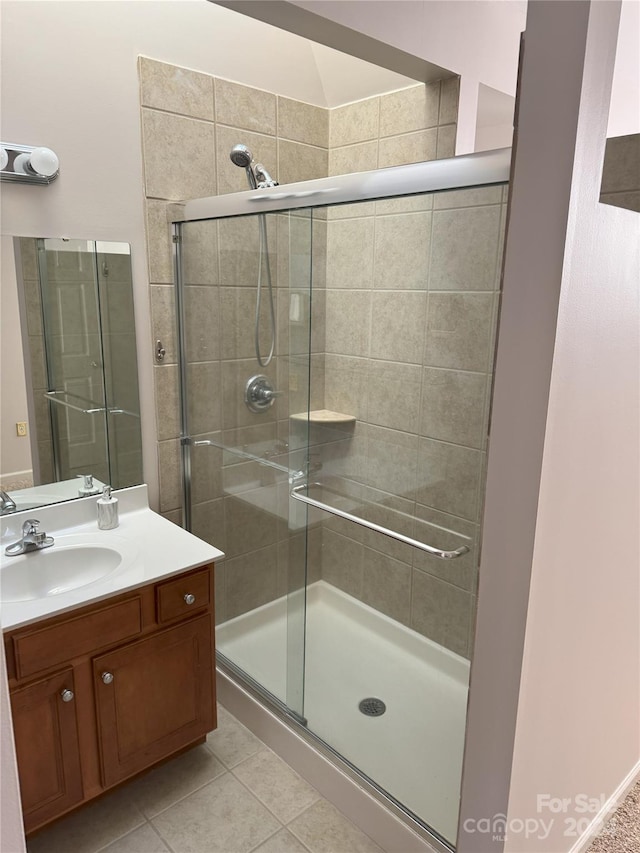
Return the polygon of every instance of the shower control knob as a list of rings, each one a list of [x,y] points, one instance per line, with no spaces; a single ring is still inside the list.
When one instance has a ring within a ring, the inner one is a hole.
[[[108,672],[103,672],[101,676],[102,680],[104,684],[109,684],[113,682],[114,677],[112,673]]]
[[[71,702],[74,698],[74,692],[69,689],[63,689],[60,694],[63,702]]]
[[[194,595],[189,593],[184,595],[184,600],[187,605],[192,605],[194,604],[196,599]]]
[[[271,382],[266,375],[259,374],[252,377],[247,381],[245,388],[245,403],[250,411],[258,413],[264,411],[272,406],[276,397],[282,396],[283,392],[275,391]]]

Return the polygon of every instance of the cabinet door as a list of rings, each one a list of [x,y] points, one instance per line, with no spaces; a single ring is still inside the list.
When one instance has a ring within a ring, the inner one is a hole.
[[[94,676],[103,785],[109,786],[134,774],[196,740],[215,726],[215,711],[213,681],[213,639],[211,618],[208,614],[94,659]]]
[[[83,791],[77,730],[76,704],[72,669],[67,669],[48,678],[10,693],[25,831],[29,832],[83,800]]]

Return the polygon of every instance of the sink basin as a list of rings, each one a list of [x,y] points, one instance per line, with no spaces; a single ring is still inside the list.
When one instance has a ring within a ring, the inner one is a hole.
[[[0,600],[7,602],[29,601],[62,594],[103,581],[129,567],[137,556],[137,551],[123,538],[112,535],[96,533],[80,535],[71,534],[56,536],[54,545],[49,548],[11,557],[2,554],[2,562],[0,570]]]

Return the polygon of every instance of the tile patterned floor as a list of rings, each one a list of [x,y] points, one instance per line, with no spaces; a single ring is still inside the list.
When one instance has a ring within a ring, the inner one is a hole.
[[[43,831],[28,842],[28,853],[203,853],[383,853],[379,847],[229,713],[219,706],[219,728],[208,736],[206,744],[195,748]]]

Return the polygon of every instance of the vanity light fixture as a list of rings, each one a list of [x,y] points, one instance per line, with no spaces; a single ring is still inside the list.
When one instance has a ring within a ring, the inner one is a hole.
[[[14,182],[42,184],[49,184],[59,176],[59,161],[57,155],[50,148],[23,145],[3,142],[0,149],[0,180]]]

